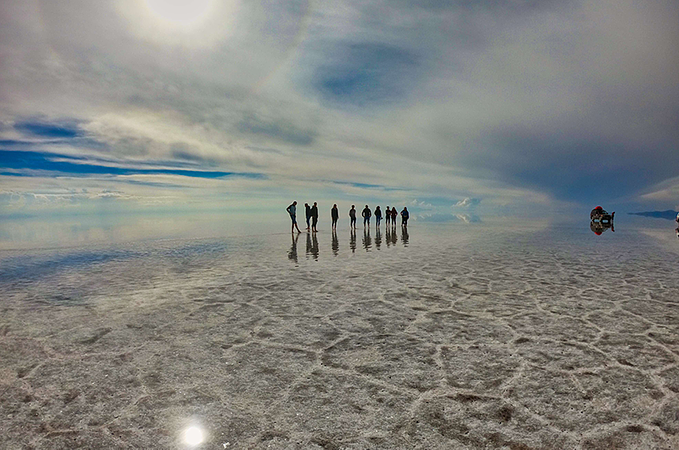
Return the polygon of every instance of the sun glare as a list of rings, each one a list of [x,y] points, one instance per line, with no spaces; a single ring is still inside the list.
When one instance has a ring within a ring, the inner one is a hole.
[[[204,441],[204,436],[203,431],[199,428],[195,426],[191,426],[184,431],[184,442],[192,447],[196,446],[200,444]]]
[[[190,26],[198,23],[207,17],[215,0],[145,0],[145,4],[154,15],[164,21],[180,26]]]

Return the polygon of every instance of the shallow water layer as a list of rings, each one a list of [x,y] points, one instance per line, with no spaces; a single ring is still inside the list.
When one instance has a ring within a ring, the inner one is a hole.
[[[330,448],[581,449],[635,448],[679,448],[679,281],[672,269],[679,267],[679,255],[668,247],[676,242],[655,239],[648,233],[627,229],[596,236],[586,227],[471,225],[413,223],[406,234],[401,229],[351,233],[281,234],[231,238],[169,239],[0,252],[0,434],[3,448],[69,449],[74,448]]]

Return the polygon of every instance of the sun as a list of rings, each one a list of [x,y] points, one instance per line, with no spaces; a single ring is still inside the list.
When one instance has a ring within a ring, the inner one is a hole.
[[[155,17],[169,24],[184,28],[190,27],[198,24],[208,17],[213,5],[214,0],[145,0],[145,5]]]

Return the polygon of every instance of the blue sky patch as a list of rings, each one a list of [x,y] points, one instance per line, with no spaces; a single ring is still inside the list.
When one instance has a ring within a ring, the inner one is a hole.
[[[402,48],[383,44],[362,43],[341,46],[335,50],[335,56],[329,64],[319,67],[314,75],[313,86],[325,100],[337,103],[361,106],[373,103],[386,103],[401,99],[407,94],[409,87],[415,80],[419,63],[418,58],[411,52]]]
[[[0,150],[0,169],[12,169],[16,170],[25,169],[54,172],[70,175],[122,175],[145,174],[162,174],[179,175],[202,178],[216,178],[234,176],[253,178],[263,178],[264,174],[217,171],[203,171],[182,169],[152,168],[146,169],[105,166],[84,158],[75,158],[63,155],[23,151],[12,151]],[[3,171],[3,173],[15,175],[11,172]]]
[[[37,137],[63,139],[70,139],[82,136],[82,131],[75,124],[59,124],[35,121],[26,121],[24,122],[19,122],[14,125],[14,128],[26,135]]]

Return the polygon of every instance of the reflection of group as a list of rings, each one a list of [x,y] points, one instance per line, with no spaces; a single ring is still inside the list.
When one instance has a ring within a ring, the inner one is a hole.
[[[370,252],[373,247],[380,251],[383,241],[380,227],[376,227],[374,239],[372,238],[370,228],[365,226],[361,243],[366,252]],[[318,260],[319,254],[319,245],[316,232],[306,233],[306,257]],[[386,233],[384,241],[388,247],[397,245],[399,239],[396,229],[392,227],[386,227]],[[300,233],[292,233],[292,244],[288,253],[288,258],[296,263],[298,262],[298,256],[297,245]],[[332,229],[332,235],[331,248],[334,256],[338,256],[340,245],[336,229]],[[357,238],[355,226],[350,229],[349,246],[352,253],[355,253],[357,248]],[[401,228],[401,241],[403,246],[407,247],[409,243],[409,237],[407,225]]]
[[[316,232],[319,214],[317,202],[314,202],[312,206],[305,202],[305,215],[307,231]],[[374,213],[367,204],[361,214],[363,221],[364,227],[369,229],[371,218],[374,214],[376,227],[379,229],[383,214],[380,206],[376,206]],[[396,207],[391,208],[387,206],[384,212],[385,221],[387,228],[390,224],[395,229],[399,214]],[[293,200],[293,203],[287,207],[286,211],[288,212],[292,221],[292,231],[301,232],[297,224],[296,212],[297,202]],[[331,209],[332,230],[336,229],[337,223],[339,219],[339,212],[336,203]],[[356,228],[356,210],[354,204],[349,211],[350,226],[354,231]],[[406,206],[400,213],[402,227],[406,228],[409,217],[409,213]]]

